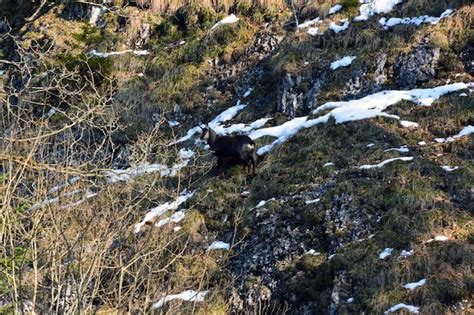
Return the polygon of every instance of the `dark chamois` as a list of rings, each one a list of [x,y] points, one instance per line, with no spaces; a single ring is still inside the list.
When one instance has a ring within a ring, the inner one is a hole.
[[[210,147],[214,152],[218,159],[217,164],[217,169],[219,174],[222,173],[225,161],[232,160],[247,167],[247,172],[250,172],[251,166],[253,171],[252,173],[254,176],[257,162],[256,147],[255,142],[245,135],[227,135],[221,136],[208,126],[207,126],[202,129],[202,134],[201,139],[206,140]]]

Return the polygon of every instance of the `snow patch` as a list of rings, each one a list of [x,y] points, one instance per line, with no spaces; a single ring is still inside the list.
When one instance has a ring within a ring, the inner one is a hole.
[[[318,16],[317,18],[310,20],[304,22],[298,25],[298,28],[301,29],[306,28],[312,26],[316,25],[314,24],[318,24],[322,23],[322,21]]]
[[[426,284],[426,279],[423,279],[417,282],[409,283],[408,283],[403,286],[403,287],[407,289],[412,290],[416,289],[418,287],[422,286]]]
[[[297,133],[303,129],[312,127],[317,124],[321,123],[325,123],[329,119],[329,115],[326,115],[313,119],[308,120],[308,116],[298,117],[286,122],[279,126],[277,126],[254,130],[248,136],[253,140],[254,140],[264,136],[269,136],[277,138],[270,144],[264,146],[258,149],[257,152],[258,155],[262,155],[270,151],[273,147],[286,141]]]
[[[462,97],[466,97],[469,95],[465,93],[460,93],[459,96]]]
[[[399,148],[392,148],[384,150],[384,152],[397,151],[401,153],[405,153],[409,152],[409,149],[405,146],[403,146]]]
[[[388,13],[398,4],[403,2],[403,0],[360,0],[361,4],[362,3],[359,9],[360,15],[354,18],[355,21],[363,21],[368,20],[372,16],[376,14],[384,13]]]
[[[457,166],[452,167],[447,165],[442,165],[444,166],[441,166],[442,169],[447,172],[451,172],[458,169],[460,168]]]
[[[418,123],[405,120],[400,120],[400,123],[402,127],[409,128],[418,128],[419,126],[419,124]]]
[[[259,202],[255,207],[255,208],[259,208],[265,205],[266,203],[267,202],[263,200]]]
[[[153,304],[153,308],[156,309],[160,308],[165,305],[164,304],[168,302],[176,299],[180,299],[185,301],[196,302],[204,302],[205,298],[205,297],[209,292],[209,290],[199,292],[192,290],[186,290],[179,294],[169,295],[166,296],[162,298],[157,302]]]
[[[423,146],[427,145],[426,144],[426,142],[425,141],[422,141],[418,142],[418,145]]]
[[[407,100],[423,106],[429,106],[443,95],[474,85],[474,83],[454,83],[433,88],[406,90],[388,90],[379,92],[359,99],[347,101],[328,102],[315,109],[312,113],[317,113],[324,110],[333,109],[330,114],[334,117],[337,123],[358,120],[380,116],[399,119],[397,115],[391,115],[383,112],[386,108],[403,100]],[[474,126],[471,126],[472,132],[474,132]]]
[[[316,256],[320,255],[320,252],[317,252],[313,249],[311,249],[304,254],[306,254],[314,256]]]
[[[169,210],[175,210],[183,203],[193,196],[195,192],[188,192],[190,193],[183,192],[177,199],[171,202],[167,202],[154,208],[149,209],[149,212],[145,216],[141,222],[135,225],[134,232],[139,233],[143,225],[151,223],[155,220],[154,219],[160,216]]]
[[[319,32],[319,28],[315,27],[310,27],[312,28],[308,28],[307,33],[312,36],[323,35],[323,34],[320,30]]]
[[[110,56],[118,55],[122,55],[128,53],[132,53],[135,55],[140,56],[144,56],[149,54],[150,53],[146,50],[132,50],[130,49],[122,51],[116,52],[99,52],[94,49],[90,51],[90,55],[102,58],[106,58]]]
[[[309,200],[305,200],[305,204],[307,205],[317,203],[320,201],[320,198],[315,198],[317,199]]]
[[[253,89],[251,88],[249,88],[244,94],[243,96],[246,98],[247,97],[252,93]]]
[[[181,124],[177,121],[173,120],[168,120],[168,124],[171,128],[172,127],[180,125]]]
[[[399,158],[394,158],[386,160],[380,163],[373,165],[363,165],[358,168],[360,169],[365,169],[380,168],[387,164],[397,160],[405,161],[409,161],[413,160],[413,157],[397,157]]]
[[[215,241],[211,243],[211,244],[207,249],[208,251],[212,250],[221,249],[225,250],[229,250],[231,244],[220,241]]]
[[[353,303],[354,299],[355,298],[350,297],[352,298],[348,298],[346,302],[349,304]]]
[[[223,25],[236,23],[239,19],[234,14],[230,14],[230,15],[224,18],[215,24],[211,27],[211,30]]]
[[[232,119],[243,109],[248,106],[244,104],[240,104],[240,99],[236,105],[225,110],[215,117],[208,125],[217,132],[216,128],[220,127],[220,123],[222,123]],[[188,140],[192,138],[195,134],[199,134],[201,131],[201,126],[197,126],[192,128],[187,131],[186,135],[168,145],[172,145],[180,143]],[[222,126],[221,129],[225,129]]]
[[[384,314],[389,314],[395,312],[400,309],[406,309],[410,312],[415,314],[419,314],[419,310],[418,312],[419,307],[411,306],[413,305],[409,305],[402,303],[400,303],[396,305],[384,312]]]
[[[339,33],[347,29],[348,28],[350,23],[349,23],[348,19],[344,19],[340,21],[344,25],[338,25],[334,22],[331,22],[329,28],[329,29],[333,30],[335,33]]]
[[[342,58],[331,63],[330,68],[333,70],[335,70],[340,67],[344,67],[349,66],[356,57],[354,56],[346,56]]]
[[[425,15],[417,17],[407,18],[409,17],[403,18],[391,18],[387,20],[386,18],[380,18],[379,23],[385,30],[396,25],[403,24],[407,25],[408,24],[414,25],[418,26],[424,23],[429,24],[427,23],[434,25],[438,23],[443,19],[449,16],[454,10],[448,9],[438,17],[429,16]]]
[[[100,17],[104,11],[105,11],[103,7],[95,6],[94,5],[91,9],[90,19],[89,20],[89,24],[94,25],[92,26],[97,26],[97,23]]]
[[[434,241],[445,241],[449,240],[449,238],[445,236],[435,236],[434,239],[430,239],[426,241],[426,243],[430,243]]]
[[[328,15],[331,15],[336,13],[342,9],[342,5],[338,4],[337,4],[332,7],[330,9],[328,13]]]
[[[402,251],[399,256],[399,258],[403,258],[408,257],[413,255],[414,251],[413,248],[412,250],[406,251],[407,250],[402,250]]]
[[[331,162],[327,162],[329,163],[326,163],[322,166],[325,167],[333,166],[333,163]]]
[[[391,255],[393,251],[393,248],[386,248],[379,254],[379,258],[383,260],[384,259]]]
[[[90,191],[85,191],[87,192],[83,195],[85,196],[79,200],[75,202],[61,207],[60,209],[64,209],[71,208],[77,206],[81,204],[87,200],[91,198],[96,196],[98,194]]]
[[[156,227],[160,227],[168,224],[174,222],[172,223],[176,223],[182,221],[185,217],[185,212],[183,211],[176,211],[171,217],[164,219],[158,221],[155,225]]]

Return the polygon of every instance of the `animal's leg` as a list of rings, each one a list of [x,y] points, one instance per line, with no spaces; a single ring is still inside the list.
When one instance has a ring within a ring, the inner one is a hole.
[[[257,156],[255,152],[253,152],[251,162],[253,170],[253,174],[255,177],[256,172]]]
[[[223,178],[224,172],[225,162],[225,158],[221,157],[218,157],[217,168],[217,172],[220,178]]]

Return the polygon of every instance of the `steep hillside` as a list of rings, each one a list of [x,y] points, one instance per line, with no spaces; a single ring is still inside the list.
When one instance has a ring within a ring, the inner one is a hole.
[[[1,107],[0,176],[2,203],[0,218],[0,313],[89,313],[238,314],[469,314],[473,312],[474,116],[474,7],[468,0],[343,0],[339,1],[214,1],[202,3],[195,1],[14,2],[1,5],[0,97]],[[221,177],[216,175],[216,158],[200,136],[204,123],[221,134],[246,134],[257,143],[259,159],[256,176],[249,175],[239,166],[229,166]]]

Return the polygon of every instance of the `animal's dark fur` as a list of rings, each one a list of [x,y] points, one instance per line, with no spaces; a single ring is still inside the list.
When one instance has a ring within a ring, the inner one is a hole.
[[[252,167],[252,174],[255,175],[257,161],[256,148],[256,143],[247,136],[241,135],[218,136],[215,131],[208,127],[202,128],[202,135],[201,139],[205,139],[218,158],[217,167],[219,173],[222,173],[224,166],[229,162],[246,166],[248,169],[248,173]]]

